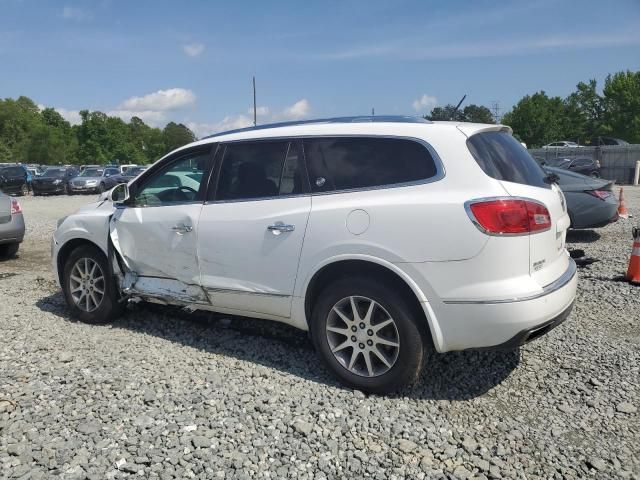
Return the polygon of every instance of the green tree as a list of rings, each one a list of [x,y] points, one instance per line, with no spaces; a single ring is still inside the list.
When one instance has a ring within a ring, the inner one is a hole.
[[[532,95],[525,96],[514,106],[512,110],[503,116],[502,123],[509,125],[518,136],[530,147],[538,147],[554,141],[572,138],[567,136],[571,129],[571,120],[567,115],[568,109],[563,99],[559,97],[548,97],[543,90]]]
[[[603,90],[604,106],[604,132],[615,137],[619,137],[631,143],[640,143],[640,71],[634,72],[628,70],[607,76]]]
[[[581,82],[577,84],[576,91],[569,95],[566,100],[567,108],[567,114],[572,120],[570,137],[577,139],[583,143],[603,133],[603,116],[605,107],[603,98],[598,94],[596,80],[592,79],[587,83]]]
[[[166,152],[171,151],[184,145],[193,142],[196,138],[193,132],[183,124],[178,124],[171,122],[163,129],[163,135]]]
[[[494,123],[493,117],[488,107],[471,104],[461,109],[455,110],[455,105],[448,104],[442,107],[434,107],[431,111],[429,115],[425,116],[426,119],[434,121],[447,121],[451,120],[464,122],[483,123]]]

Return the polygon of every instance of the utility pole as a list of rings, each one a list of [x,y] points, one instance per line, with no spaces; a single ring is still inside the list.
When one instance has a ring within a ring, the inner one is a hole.
[[[258,125],[257,124],[257,115],[256,96],[256,89],[255,76],[253,76],[253,104],[254,122],[254,126]]]
[[[500,109],[501,111],[499,101],[495,100],[493,102],[492,100],[492,105],[491,109],[493,118],[495,123],[499,124],[501,120]]]

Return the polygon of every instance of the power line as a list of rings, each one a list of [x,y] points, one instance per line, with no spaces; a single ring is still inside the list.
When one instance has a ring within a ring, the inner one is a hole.
[[[492,103],[491,110],[493,119],[496,124],[499,124],[501,120],[501,109],[500,104],[498,100],[493,100]]]

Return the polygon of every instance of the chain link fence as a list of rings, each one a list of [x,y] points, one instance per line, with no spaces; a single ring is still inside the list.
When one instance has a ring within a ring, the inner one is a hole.
[[[601,177],[610,180],[614,180],[619,184],[632,184],[634,180],[636,162],[640,160],[640,145],[635,144],[631,145],[591,147],[567,148],[551,148],[529,149],[529,153],[539,162],[548,161],[553,159],[570,158],[568,159],[581,158],[588,158],[599,161],[601,166]]]

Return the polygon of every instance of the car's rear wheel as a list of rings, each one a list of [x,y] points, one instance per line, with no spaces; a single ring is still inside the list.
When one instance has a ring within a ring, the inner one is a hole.
[[[363,391],[377,393],[389,393],[411,384],[417,380],[430,344],[425,338],[424,329],[419,324],[420,318],[416,318],[408,302],[397,292],[370,279],[357,277],[340,279],[325,288],[320,294],[313,308],[311,330],[315,346],[325,364],[347,385]]]
[[[7,243],[9,244],[4,244],[0,245],[0,258],[10,258],[16,255],[19,249],[19,243]]]
[[[26,183],[21,186],[20,193],[23,196],[27,196],[29,193],[29,189],[27,184]]]
[[[114,319],[122,313],[123,309],[115,281],[110,275],[106,256],[98,248],[88,245],[76,248],[68,257],[64,266],[62,282],[63,290],[67,303],[71,309],[72,316],[88,323],[105,323]]]
[[[600,176],[599,172],[595,171],[593,172],[591,172],[590,176],[593,178],[600,178]]]

